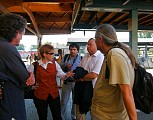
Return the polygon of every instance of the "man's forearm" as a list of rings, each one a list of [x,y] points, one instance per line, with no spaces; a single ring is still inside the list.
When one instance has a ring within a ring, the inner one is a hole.
[[[120,85],[121,90],[123,98],[124,103],[128,114],[130,119],[131,120],[137,120],[137,115],[134,101],[132,91],[129,85]]]
[[[87,74],[82,78],[82,79],[86,81],[91,81],[99,76],[98,75],[98,74],[92,72]]]

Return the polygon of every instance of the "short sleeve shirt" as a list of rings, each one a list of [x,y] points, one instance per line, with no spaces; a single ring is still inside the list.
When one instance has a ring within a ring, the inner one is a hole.
[[[134,68],[133,68],[129,58],[123,50],[119,48],[114,48],[110,50],[107,56],[106,55],[98,78],[94,89],[94,93],[92,103],[92,114],[98,118],[100,119],[103,118],[102,120],[129,120],[123,101],[120,89],[118,85],[121,84],[127,84],[131,86],[132,87],[133,86],[134,78]],[[110,75],[109,78],[106,78],[106,63],[108,67]]]
[[[93,72],[94,73],[99,74],[101,68],[104,58],[103,54],[99,51],[96,52],[96,53],[90,56],[91,55],[87,55],[84,57],[83,58],[81,62],[81,65],[79,65],[89,72]],[[92,80],[93,88],[96,82],[97,78],[96,78]]]

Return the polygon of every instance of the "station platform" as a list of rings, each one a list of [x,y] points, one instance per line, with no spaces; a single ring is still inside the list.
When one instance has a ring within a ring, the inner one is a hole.
[[[38,117],[37,112],[32,99],[25,99],[26,110],[27,114],[27,120],[39,120]],[[138,110],[137,109],[138,120],[153,120],[153,112],[150,114],[146,114]],[[70,99],[67,106],[66,111],[67,109],[66,113],[65,118],[67,120],[72,120],[71,117],[71,110],[72,100]],[[53,120],[52,117],[50,110],[48,108],[48,120]],[[91,120],[90,113],[89,111],[86,116],[86,120]]]
[[[27,114],[27,120],[39,120],[38,117],[38,115],[34,104],[32,99],[25,99],[26,110]],[[67,106],[66,111],[65,120],[72,120],[71,117],[71,113],[72,99],[70,99]],[[53,120],[52,117],[50,110],[49,108],[48,110],[48,120]],[[90,120],[91,118],[90,117],[90,113],[87,113],[86,118],[86,120]],[[61,93],[61,90],[58,91]]]
[[[32,99],[25,99],[26,110],[27,114],[27,120],[39,120],[38,117],[38,115]],[[138,110],[137,109],[138,120],[153,120],[153,112],[150,114],[146,114]],[[66,110],[65,120],[72,120],[71,117],[71,113],[72,99],[69,100]],[[50,110],[48,108],[48,120],[53,120],[52,117]],[[86,120],[91,120],[90,113],[89,111],[86,116]],[[147,69],[147,71],[151,73],[153,76],[153,69]],[[59,93],[61,96],[61,89],[59,89]],[[57,78],[57,83],[59,86],[59,81]],[[72,95],[70,95],[70,97],[71,99]]]

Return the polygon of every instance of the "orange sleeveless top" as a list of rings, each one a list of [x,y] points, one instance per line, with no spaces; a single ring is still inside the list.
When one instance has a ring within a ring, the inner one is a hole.
[[[57,98],[59,94],[56,80],[56,74],[57,74],[56,70],[56,66],[55,61],[52,61],[52,64],[49,63],[47,66],[47,69],[45,69],[37,63],[36,76],[36,83],[40,84],[38,85],[40,86],[36,89],[35,89],[34,93],[35,97],[43,100],[47,100],[47,99],[49,95],[50,94],[53,98]]]

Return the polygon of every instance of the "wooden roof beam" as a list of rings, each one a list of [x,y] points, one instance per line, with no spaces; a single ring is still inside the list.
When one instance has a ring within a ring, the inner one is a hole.
[[[110,7],[109,12],[111,9],[114,13],[114,10],[120,11],[125,10],[137,9],[139,12],[139,10],[148,11],[153,11],[153,2],[148,2],[144,0],[130,0],[130,2],[127,2],[129,3],[125,5],[124,6],[120,0],[116,0],[114,3],[114,0],[105,0],[105,2],[102,0],[93,0],[93,4],[91,5],[82,7],[82,10],[86,10],[90,11],[97,10],[101,10],[106,11],[108,7],[109,9]]]
[[[74,3],[76,1],[72,0],[23,0],[23,2],[41,2],[42,3],[46,2],[55,3],[53,2],[58,3]]]
[[[29,16],[32,22],[38,37],[42,37],[40,33],[36,22],[34,17],[27,4],[22,4],[21,8],[22,6],[23,8],[23,9]]]
[[[43,17],[43,18],[39,16],[35,16],[35,19],[37,23],[43,22],[44,23],[57,22],[55,23],[60,22],[66,22],[70,23],[71,22],[71,18],[66,16],[61,18],[59,17],[54,17],[56,16],[52,17],[52,16],[47,17]]]
[[[37,36],[36,32],[31,29],[31,28],[27,26],[26,29],[32,33]]]
[[[21,0],[0,0],[0,3],[4,6],[6,7],[4,8],[8,8],[12,6],[20,6],[21,5],[23,1]]]
[[[65,26],[69,27],[66,22],[61,28],[62,30]]]
[[[139,22],[138,20],[139,24],[144,23],[142,22],[148,19],[153,17],[153,15],[151,14],[147,14],[149,15],[145,15],[144,17],[139,18]]]
[[[71,6],[72,5],[66,4],[62,6],[58,5],[46,5],[40,4],[36,5],[28,4],[29,8],[31,11],[32,12],[72,12],[73,10]],[[9,7],[8,10],[14,12],[23,12],[23,10],[18,6],[11,6],[13,7]],[[22,3],[25,4],[27,3]]]
[[[105,12],[107,13],[103,13],[105,14],[99,18],[98,23],[98,24],[106,18],[110,13],[109,12]]]
[[[86,23],[90,23],[97,14],[99,12],[95,11],[92,11],[90,16],[87,20]]]
[[[3,6],[0,2],[0,10],[4,13],[11,13]],[[35,31],[34,31],[30,28],[27,26],[26,27],[27,31],[28,30],[35,35],[36,35]]]
[[[125,16],[119,20],[113,23],[116,24],[121,24],[123,20],[124,21],[127,20],[129,18],[129,14],[122,15]]]
[[[151,15],[150,18],[144,21],[139,23],[139,25],[143,25],[144,23],[148,25],[153,22],[153,19]]]
[[[131,0],[122,0],[122,4],[125,5]]]
[[[57,34],[55,35],[60,34],[70,34],[71,33],[70,29],[64,29],[50,28],[49,30],[47,29],[41,28],[40,31],[43,35],[50,35]]]
[[[9,12],[0,2],[0,10],[4,13],[9,13]]]
[[[79,11],[77,18],[75,22],[76,24],[80,24],[79,23],[82,17],[85,12],[83,11]]]
[[[112,24],[114,20],[115,20],[124,13],[116,13],[115,17],[114,15],[109,21],[108,19],[108,23]]]
[[[71,29],[72,32],[73,26],[77,17],[78,13],[80,9],[80,6],[81,0],[76,0],[76,3],[74,5],[74,11],[72,15]]]

